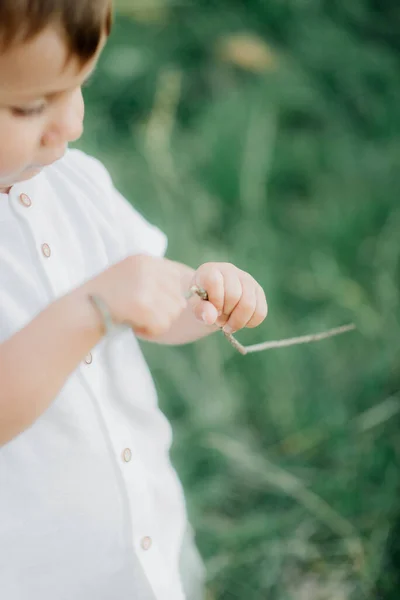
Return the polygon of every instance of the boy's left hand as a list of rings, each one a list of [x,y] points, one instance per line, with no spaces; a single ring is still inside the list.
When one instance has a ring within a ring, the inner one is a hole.
[[[205,263],[196,270],[192,284],[207,291],[209,300],[195,303],[194,310],[196,317],[209,325],[215,324],[228,333],[233,333],[245,327],[254,328],[261,324],[267,316],[268,308],[264,291],[251,275],[228,263]]]

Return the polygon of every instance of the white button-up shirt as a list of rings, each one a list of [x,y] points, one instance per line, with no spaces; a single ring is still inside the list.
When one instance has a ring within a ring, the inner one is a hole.
[[[46,412],[27,430],[0,449],[0,597],[9,600],[178,600],[184,599],[179,573],[180,552],[186,524],[185,502],[180,484],[169,459],[171,428],[158,407],[154,384],[134,334],[129,329],[101,341],[80,364]],[[30,181],[16,184],[8,195],[0,194],[0,344],[26,325],[52,302],[130,254],[141,253],[163,255],[167,244],[164,234],[146,222],[113,187],[108,173],[98,161],[74,150]],[[18,364],[19,376],[24,377],[24,364]]]

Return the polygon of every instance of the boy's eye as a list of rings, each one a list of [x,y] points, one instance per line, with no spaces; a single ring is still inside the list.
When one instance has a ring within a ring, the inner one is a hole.
[[[39,106],[33,107],[13,107],[12,109],[12,113],[17,117],[31,117],[41,115],[44,111],[46,107],[46,105],[44,104]]]

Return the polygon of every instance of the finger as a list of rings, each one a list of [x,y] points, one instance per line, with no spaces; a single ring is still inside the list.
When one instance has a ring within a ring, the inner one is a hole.
[[[242,284],[241,280],[239,276],[240,271],[232,265],[228,264],[220,267],[221,272],[224,278],[224,305],[222,310],[222,314],[218,320],[218,325],[222,327],[226,324],[229,319],[231,314],[234,310],[240,301],[243,293]]]
[[[179,288],[177,290],[176,286],[172,286],[170,283],[166,283],[164,288],[162,289],[162,293],[157,299],[157,304],[159,305],[161,301],[160,299],[165,296],[176,308],[180,308],[180,310],[184,310],[188,305],[188,300]]]
[[[224,303],[224,277],[220,270],[215,263],[208,263],[199,267],[195,274],[195,284],[200,287],[206,290],[208,294],[208,299],[214,306],[218,313],[222,314]]]
[[[178,300],[167,295],[162,296],[160,299],[158,308],[155,312],[153,318],[154,323],[159,325],[162,327],[168,326],[168,323],[172,324],[175,321],[180,317],[184,309],[181,303],[181,298],[178,298]]]
[[[233,311],[224,329],[228,334],[239,330],[246,326],[247,324],[252,318],[256,310],[257,303],[257,299],[255,281],[249,275],[245,274],[241,277],[242,285],[242,295],[239,302]]]
[[[142,337],[153,338],[153,339],[166,333],[172,325],[179,317],[182,311],[177,303],[168,295],[163,295],[159,302],[160,306],[155,309],[149,306],[146,317],[146,325],[134,326],[135,332]]]
[[[184,308],[187,306],[187,299],[182,289],[182,285],[180,276],[176,278],[174,271],[165,273],[161,279],[158,284],[162,292],[169,296],[174,302],[180,305]]]
[[[193,311],[197,319],[203,322],[208,325],[212,325],[216,323],[218,316],[217,310],[214,305],[209,302],[205,301],[200,301],[194,306]]]
[[[267,316],[268,312],[268,306],[264,290],[259,284],[256,284],[256,308],[254,313],[252,317],[249,321],[246,326],[248,328],[254,328],[260,325],[264,321]]]

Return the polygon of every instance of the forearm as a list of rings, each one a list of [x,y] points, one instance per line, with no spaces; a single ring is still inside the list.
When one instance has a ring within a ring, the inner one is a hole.
[[[88,299],[85,288],[80,288],[49,306],[23,329],[0,346],[0,446],[6,443],[28,428],[48,407],[56,397],[70,375],[89,352],[101,339],[102,332],[99,317]]]
[[[162,336],[152,340],[157,343],[168,345],[182,345],[196,341],[218,331],[218,327],[204,324],[195,317],[193,310],[193,304],[201,302],[200,298],[194,298],[190,301],[192,306],[186,309],[168,332]],[[190,289],[195,271],[186,265],[180,263],[176,263],[181,271],[181,286],[182,294],[185,294]]]

